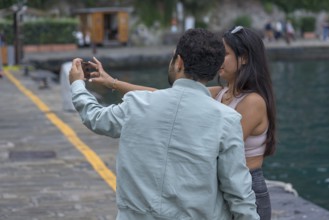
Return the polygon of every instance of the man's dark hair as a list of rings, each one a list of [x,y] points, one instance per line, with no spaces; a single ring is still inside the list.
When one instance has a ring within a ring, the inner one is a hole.
[[[180,55],[184,63],[184,72],[187,76],[191,76],[192,80],[205,80],[210,81],[215,77],[218,72],[220,67],[224,61],[225,53],[225,49],[221,37],[204,29],[188,29],[182,36],[179,41],[177,45],[175,54],[173,60],[179,55]]]

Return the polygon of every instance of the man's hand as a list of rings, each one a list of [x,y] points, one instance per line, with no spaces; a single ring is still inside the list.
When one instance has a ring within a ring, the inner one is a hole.
[[[79,80],[84,80],[84,75],[81,64],[82,60],[83,59],[77,58],[72,61],[72,65],[71,69],[69,73],[69,80],[71,85],[74,81]]]

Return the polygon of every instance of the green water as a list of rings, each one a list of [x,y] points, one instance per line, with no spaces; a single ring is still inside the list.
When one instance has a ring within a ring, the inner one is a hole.
[[[310,61],[292,62],[288,62],[275,62],[271,63],[271,69],[277,104],[278,142],[276,155],[265,160],[264,169],[265,178],[273,180],[278,180],[291,183],[298,192],[300,196],[329,210],[329,61]],[[169,87],[167,80],[167,67],[157,69],[137,70],[117,71],[114,75],[120,79],[139,84],[146,85],[158,88],[165,88]],[[119,102],[121,96],[116,93],[111,93],[112,101]]]
[[[273,81],[276,95],[277,111],[278,137],[277,154],[265,161],[265,174],[268,179],[274,179],[292,183],[294,187],[302,197],[315,203],[329,210],[329,61],[300,61],[298,62],[275,62],[271,65]]]

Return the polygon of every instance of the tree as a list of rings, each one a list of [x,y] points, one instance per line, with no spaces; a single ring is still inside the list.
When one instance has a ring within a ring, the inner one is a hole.
[[[0,9],[3,8],[8,8],[16,4],[22,5],[26,5],[32,7],[39,8],[43,8],[43,6],[49,1],[39,0],[7,0],[2,0],[0,3]]]
[[[189,14],[193,16],[197,19],[200,19],[204,14],[204,13],[208,11],[212,8],[214,8],[214,5],[219,1],[213,0],[206,0],[202,1],[198,0],[181,0],[182,3],[184,7],[186,15],[187,14]]]
[[[159,0],[135,0],[135,4],[134,4],[136,11],[142,22],[149,26],[153,25],[155,21],[159,21],[162,26],[169,26],[173,15],[176,11],[176,6],[178,2],[181,2],[183,5],[185,15],[190,15],[196,18],[196,22],[201,21],[203,16],[205,12],[212,8],[219,1],[215,0],[206,0],[202,1],[198,0],[165,0],[167,1]]]
[[[303,9],[311,11],[317,12],[321,10],[329,10],[329,1],[317,0],[288,0],[290,1],[284,0],[261,0],[262,3],[271,3],[278,6],[279,7],[284,11],[287,13],[293,12],[294,10],[299,9]]]
[[[199,27],[206,27],[207,25],[203,20],[203,16],[204,16],[206,12],[210,11],[213,8],[217,6],[215,5],[219,2],[215,0],[206,0],[202,1],[196,0],[181,0],[182,3],[185,11],[185,15],[190,15],[194,17],[196,22],[196,26]]]
[[[52,6],[58,4],[58,0],[54,1],[55,0],[1,0],[0,3],[0,9],[7,8],[11,7],[12,5],[20,3],[24,3],[29,7],[40,9],[47,9]],[[80,4],[84,5],[86,7],[92,7],[105,6],[118,5],[127,4],[131,3],[131,1],[115,0],[69,0],[69,4],[73,5]]]
[[[175,8],[176,0],[168,0],[164,1],[160,0],[136,0],[134,4],[135,8],[135,11],[142,22],[147,26],[152,26],[155,22],[159,22],[161,25],[165,27],[170,25],[171,19]]]

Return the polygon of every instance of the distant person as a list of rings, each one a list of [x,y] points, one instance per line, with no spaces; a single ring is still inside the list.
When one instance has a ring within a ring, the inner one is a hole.
[[[127,93],[120,104],[103,107],[98,102],[85,88],[84,78],[81,66],[81,59],[74,59],[70,74],[73,102],[85,125],[96,133],[113,137],[120,137],[120,144],[117,159],[117,199],[118,211],[117,220],[146,220],[182,219],[201,220],[250,220],[259,219],[256,209],[254,193],[251,188],[251,176],[245,163],[240,114],[213,99],[205,84],[214,78],[223,62],[225,52],[223,44],[219,37],[203,29],[191,29],[184,33],[179,41],[169,66],[168,79],[173,88],[151,92],[147,91],[136,91]],[[119,82],[108,75],[98,60],[94,59],[94,65],[98,70],[91,81],[115,89]]]
[[[176,33],[178,30],[177,24],[177,20],[176,17],[173,17],[171,21],[171,31],[172,33]]]
[[[276,141],[275,135],[276,129],[276,118],[275,101],[269,68],[264,44],[260,36],[252,29],[239,26],[226,32],[223,37],[226,53],[224,62],[220,69],[219,74],[220,78],[226,81],[226,86],[209,87],[213,98],[226,105],[234,109],[242,115],[242,123],[246,161],[252,177],[252,187],[256,194],[257,211],[262,220],[267,220],[271,218],[271,206],[269,194],[263,174],[262,167],[264,158],[274,154]],[[109,74],[105,84],[110,88],[115,89],[123,93],[134,90],[147,90],[154,91],[154,88],[140,86],[117,80],[116,81]],[[99,83],[96,77],[92,82]]]
[[[277,21],[275,22],[274,33],[274,37],[277,41],[278,40],[282,37],[283,33],[283,25],[281,21]]]
[[[270,42],[271,41],[275,38],[274,37],[273,30],[272,21],[268,21],[265,25],[265,39]]]
[[[84,45],[83,35],[81,31],[77,31],[73,33],[75,34],[74,35],[76,39],[76,44],[77,42],[78,47],[83,47]]]
[[[91,44],[91,33],[88,31],[87,30],[84,36],[84,45],[86,46],[90,46]]]
[[[324,41],[327,41],[328,40],[329,30],[329,20],[327,15],[325,15],[325,16],[322,23],[323,37],[322,37]]]
[[[292,41],[290,40],[295,40],[295,31],[293,26],[290,20],[287,20],[285,25],[286,37],[285,35],[286,39],[286,41],[288,44]]]

